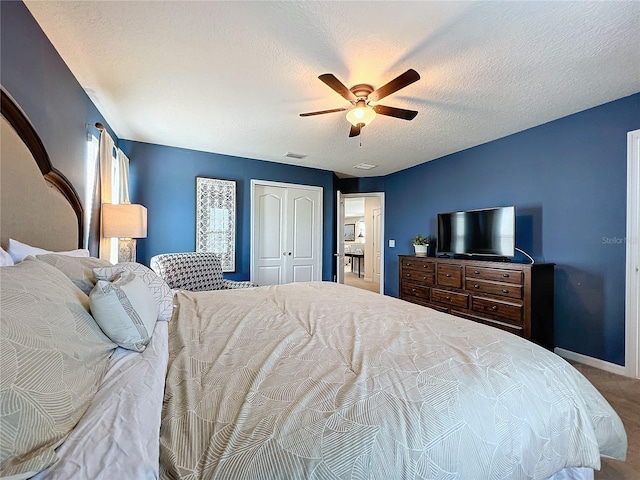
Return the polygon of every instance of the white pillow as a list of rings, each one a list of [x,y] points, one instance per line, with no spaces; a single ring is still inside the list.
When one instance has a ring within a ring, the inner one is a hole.
[[[142,352],[149,342],[153,333],[157,317],[156,303],[152,295],[142,280],[132,273],[123,272],[115,275],[110,281],[98,280],[89,297],[91,314],[102,330],[113,342],[126,349]]]
[[[112,266],[97,268],[93,268],[93,274],[97,280],[110,280],[116,273],[123,272],[130,272],[141,278],[144,283],[150,291],[156,302],[158,318],[159,321],[170,321],[173,311],[173,293],[165,281],[157,274],[152,270],[144,265],[134,262],[123,262]]]
[[[10,254],[0,247],[0,266],[13,266],[14,262]]]
[[[33,256],[50,253],[58,253],[64,255],[78,257],[89,257],[91,253],[86,249],[79,249],[68,251],[58,252],[54,252],[40,248],[31,246],[10,238],[8,248],[8,253],[12,258],[14,263],[18,263],[28,256]]]

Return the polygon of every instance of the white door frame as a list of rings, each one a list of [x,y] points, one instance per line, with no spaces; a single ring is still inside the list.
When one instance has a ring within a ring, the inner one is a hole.
[[[318,251],[318,267],[316,275],[319,277],[314,280],[318,281],[322,280],[323,263],[323,228],[324,222],[323,203],[324,187],[279,182],[262,180],[251,179],[250,206],[250,280],[253,281],[256,277],[255,273],[256,263],[254,257],[256,253],[253,240],[256,227],[256,219],[253,213],[255,204],[255,189],[257,185],[266,186],[270,186],[286,188],[304,189],[316,192],[319,192],[319,216],[320,228],[317,229],[316,236],[313,241],[317,245]]]
[[[627,192],[626,261],[625,328],[625,369],[627,376],[640,379],[640,250],[640,129],[628,133]]]
[[[345,198],[376,197],[380,199],[380,208],[381,212],[380,219],[380,238],[379,240],[381,248],[380,267],[380,280],[379,293],[384,295],[384,267],[385,263],[384,258],[385,245],[384,241],[385,223],[385,192],[370,192],[366,193],[340,194],[340,197],[343,202]],[[337,206],[337,225],[344,225],[344,207],[340,208],[340,203]]]
[[[336,193],[337,216],[338,220],[336,226],[336,251],[334,254],[336,269],[336,274],[334,277],[334,281],[340,284],[344,283],[344,216],[345,209],[341,191],[339,189]]]

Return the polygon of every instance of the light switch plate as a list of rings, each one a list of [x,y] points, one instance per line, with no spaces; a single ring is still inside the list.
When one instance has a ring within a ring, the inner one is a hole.
[[[395,248],[395,241],[394,239],[390,239],[389,242],[389,247],[391,248]]]

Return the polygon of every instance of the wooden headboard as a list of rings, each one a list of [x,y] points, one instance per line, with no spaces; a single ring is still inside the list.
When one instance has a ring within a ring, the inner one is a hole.
[[[5,248],[10,237],[33,246],[55,251],[68,250],[82,247],[83,237],[83,209],[77,192],[65,176],[53,168],[43,144],[35,130],[23,112],[5,91],[0,91],[1,96],[0,153],[0,230],[1,244]]]

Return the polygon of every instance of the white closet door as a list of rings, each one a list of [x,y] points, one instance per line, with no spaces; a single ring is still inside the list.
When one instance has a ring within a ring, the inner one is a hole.
[[[261,285],[269,285],[293,282],[318,281],[322,279],[322,188],[271,182],[252,181],[252,251],[251,280]]]
[[[263,185],[256,185],[254,192],[254,197],[252,216],[255,222],[252,238],[252,251],[253,251],[251,280],[259,285],[269,285],[285,283],[286,243],[285,233],[286,221],[285,217],[286,199],[286,188]]]
[[[294,188],[288,188],[288,210],[287,219],[290,223],[287,229],[288,238],[287,245],[290,247],[288,251],[289,256],[287,280],[293,282],[301,282],[317,280],[321,280],[321,274],[318,270],[321,252],[316,246],[316,238],[321,237],[320,228],[322,223],[317,217],[319,209],[318,200],[318,192]]]

